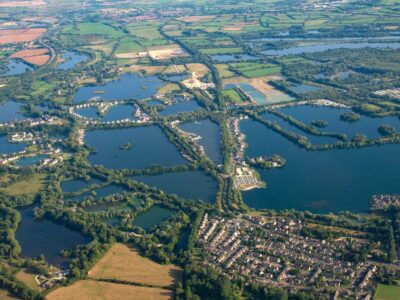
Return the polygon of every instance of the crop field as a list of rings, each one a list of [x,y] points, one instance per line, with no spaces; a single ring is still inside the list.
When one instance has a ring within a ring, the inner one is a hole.
[[[115,52],[117,54],[136,53],[140,53],[145,51],[145,49],[139,44],[134,40],[129,38],[125,38],[121,39],[117,48]]]
[[[235,104],[243,104],[246,102],[246,98],[240,93],[234,89],[227,89],[229,90],[224,90],[222,91],[222,95],[226,101],[231,102]]]
[[[179,85],[174,83],[169,83],[171,84],[167,84],[158,89],[157,94],[158,95],[167,95],[180,90],[180,86]]]
[[[252,78],[255,77],[260,77],[268,75],[277,74],[281,73],[281,66],[273,64],[269,64],[249,63],[234,63],[236,64],[231,64],[231,66],[236,72],[240,73],[246,77]]]
[[[234,47],[231,47],[227,48],[210,48],[200,49],[201,52],[205,54],[211,55],[226,54],[239,54],[243,52],[243,50],[242,48]]]
[[[235,74],[229,70],[229,65],[225,64],[216,64],[215,67],[217,68],[219,76],[223,79],[224,78],[229,78],[235,76]]]
[[[19,51],[10,56],[12,57],[10,58],[18,58],[22,59],[27,62],[34,65],[41,66],[47,63],[47,61],[50,59],[50,55],[47,54],[49,49],[43,48],[40,49],[28,49]]]
[[[251,78],[241,77],[236,77],[228,78],[223,80],[223,85],[232,84],[240,85],[242,83],[250,85],[253,89],[259,92],[264,96],[266,103],[275,103],[285,101],[293,100],[293,98],[281,91],[276,89],[267,82],[273,80],[278,80],[282,77],[276,76],[264,76],[262,77]],[[249,91],[242,90],[249,98],[254,98]]]
[[[127,30],[134,36],[144,40],[163,40],[163,36],[159,33],[157,29],[158,25],[154,23],[149,22],[147,23],[140,23],[140,27],[135,23],[136,24],[131,24],[127,26]]]
[[[25,29],[20,29],[0,30],[0,44],[17,43],[30,42],[35,40],[45,33],[47,29],[43,28],[29,28]]]
[[[47,300],[56,300],[60,299],[67,300],[74,300],[78,299],[95,300],[107,299],[112,300],[145,300],[149,299],[158,300],[172,299],[172,291],[160,288],[144,287],[112,283],[92,280],[80,280],[67,287],[61,287],[49,293],[46,297]]]
[[[400,291],[400,286],[396,285],[389,285],[379,284],[375,294],[374,296],[374,300],[395,300],[399,299]]]
[[[115,38],[122,37],[123,33],[117,30],[111,26],[103,23],[92,23],[86,22],[88,23],[81,23],[75,26],[76,25],[69,25],[64,28],[63,33],[67,34],[80,35],[100,35],[105,36],[111,38]]]
[[[150,57],[156,60],[164,60],[169,59],[174,57],[185,56],[186,54],[181,47],[175,44],[171,44],[171,45],[160,46],[156,47],[148,48],[148,52]]]
[[[121,243],[117,243],[108,251],[88,273],[89,277],[97,279],[115,279],[123,281],[151,285],[160,287],[173,286],[179,279],[181,270],[173,265],[161,265],[139,255],[135,249]]]

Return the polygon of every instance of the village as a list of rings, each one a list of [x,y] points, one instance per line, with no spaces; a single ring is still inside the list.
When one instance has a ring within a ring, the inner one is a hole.
[[[381,195],[376,195],[372,196],[371,203],[371,209],[374,210],[383,210],[387,209],[391,207],[400,207],[400,195],[398,194],[393,195],[385,194],[379,194]]]
[[[81,104],[76,105],[68,108],[69,113],[73,116],[84,121],[84,125],[107,125],[130,124],[141,124],[149,122],[151,119],[149,115],[145,113],[137,106],[132,106],[133,111],[132,114],[132,118],[127,118],[116,120],[102,121],[101,117],[105,116],[112,106],[122,105],[127,103],[124,101],[114,101],[112,102],[92,102]],[[98,110],[99,119],[84,116],[75,111],[77,110],[84,109],[94,107]]]
[[[279,287],[283,287],[298,290],[307,290],[314,289],[325,295],[335,299],[343,298],[372,299],[375,284],[374,277],[377,267],[371,263],[366,262],[354,263],[343,260],[342,255],[349,241],[342,238],[332,242],[300,236],[301,229],[305,226],[299,219],[276,217],[269,218],[258,216],[240,215],[233,219],[224,219],[220,217],[211,217],[205,214],[198,231],[199,241],[203,244],[206,254],[206,264],[232,277],[238,277],[247,278],[253,281]]]

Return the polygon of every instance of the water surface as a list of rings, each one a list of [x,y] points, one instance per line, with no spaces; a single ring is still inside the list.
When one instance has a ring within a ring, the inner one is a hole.
[[[175,211],[161,207],[157,205],[154,205],[148,210],[143,213],[136,216],[133,225],[136,226],[140,227],[147,231],[160,224],[170,218],[175,212]]]
[[[397,42],[393,43],[363,42],[357,43],[344,42],[342,43],[329,43],[323,44],[309,45],[299,46],[281,49],[275,50],[276,49],[265,50],[261,53],[270,56],[280,56],[293,55],[307,53],[311,53],[320,52],[328,50],[339,49],[343,48],[348,49],[360,49],[370,47],[368,48],[373,48],[386,49],[384,48],[393,49],[400,49],[400,43]]]
[[[32,71],[33,69],[32,67],[25,63],[21,60],[15,59],[8,59],[7,66],[7,71],[0,75],[3,76],[9,76],[20,75],[25,73],[28,71]]]
[[[400,178],[397,174],[400,163],[400,145],[389,145],[347,150],[318,151],[314,152],[303,150],[276,133],[257,122],[251,120],[241,121],[241,130],[246,136],[246,140],[249,145],[245,156],[255,157],[263,155],[281,154],[287,161],[286,167],[280,169],[267,171],[259,170],[262,179],[267,182],[267,188],[261,189],[256,189],[243,193],[244,200],[249,206],[257,208],[288,209],[307,210],[318,212],[335,212],[346,210],[357,212],[364,212],[368,210],[370,197],[374,194],[389,193],[400,193]]]
[[[155,187],[162,190],[166,193],[175,194],[182,198],[194,200],[202,200],[206,202],[213,203],[215,202],[218,186],[216,180],[200,171],[185,171],[187,172],[166,173],[158,175],[147,175],[133,176],[132,179],[146,184],[152,187]]]
[[[191,112],[199,110],[200,108],[196,101],[181,101],[183,102],[178,102],[174,104],[168,106],[163,110],[158,113],[163,116],[178,114],[178,113]]]
[[[97,130],[86,132],[85,137],[86,144],[96,149],[96,153],[90,155],[89,159],[92,164],[97,165],[102,165],[107,168],[115,169],[132,168],[143,168],[158,165],[167,166],[167,167],[185,164],[187,163],[180,154],[175,145],[171,144],[160,128],[156,126],[141,127],[107,130]],[[120,150],[126,144],[130,142],[131,148],[127,150]]]
[[[19,210],[21,217],[21,222],[16,234],[16,238],[20,244],[22,249],[22,255],[25,257],[36,258],[43,254],[49,263],[58,267],[67,268],[70,260],[59,255],[62,249],[70,249],[75,247],[80,244],[85,244],[89,242],[90,238],[68,228],[45,219],[37,221],[34,218],[33,211],[33,207],[29,207]]]
[[[62,51],[61,52],[61,57],[63,60],[57,67],[57,69],[62,70],[67,70],[71,69],[77,65],[78,64],[87,61],[89,58],[89,56],[85,54],[78,53],[73,51],[64,50]]]
[[[134,99],[141,100],[152,96],[156,93],[157,89],[164,84],[158,77],[154,76],[145,77],[135,73],[125,73],[120,79],[111,81],[103,85],[91,85],[80,87],[76,94],[74,102],[79,103],[86,102],[93,98],[96,100],[123,100]]]
[[[327,126],[319,130],[322,131],[335,132],[337,133],[346,134],[349,139],[353,138],[357,134],[363,134],[370,138],[377,138],[381,136],[378,130],[379,127],[384,124],[389,124],[399,131],[400,131],[400,121],[399,117],[394,117],[374,118],[363,115],[361,115],[359,120],[354,122],[347,122],[340,119],[341,114],[352,112],[350,109],[340,108],[333,108],[321,106],[301,105],[303,106],[295,106],[283,108],[282,107],[281,112],[291,116],[306,124],[311,125],[312,120],[323,120],[328,122]]]
[[[30,166],[37,165],[44,159],[48,157],[48,155],[35,155],[37,156],[24,157],[17,160],[16,163],[17,166],[25,167]]]
[[[0,154],[9,154],[19,152],[25,149],[26,145],[25,143],[13,143],[9,142],[8,137],[9,136],[1,136],[0,139]]]
[[[100,180],[93,178],[89,181],[88,182],[81,179],[74,179],[63,181],[61,184],[61,188],[63,192],[69,193],[73,193],[88,187],[93,184],[97,184],[101,182]]]
[[[244,61],[255,60],[259,59],[255,56],[253,56],[246,54],[222,54],[218,55],[212,55],[211,58],[215,61],[219,62],[238,61]]]
[[[3,123],[13,121],[17,121],[21,120],[26,119],[20,112],[20,107],[21,109],[22,104],[14,101],[8,101],[0,104],[0,123]]]
[[[194,133],[200,136],[201,138],[198,143],[205,148],[205,153],[210,159],[220,165],[223,161],[221,146],[221,137],[219,128],[217,124],[208,119],[204,120],[186,123],[181,124],[180,127],[183,131]]]
[[[135,120],[134,113],[134,108],[132,105],[124,104],[122,105],[115,105],[111,106],[107,112],[102,116],[98,115],[98,110],[96,107],[92,106],[85,108],[76,109],[76,113],[86,118],[91,119],[98,120],[102,122],[114,121],[126,119]]]
[[[82,201],[88,197],[92,197],[97,200],[107,196],[113,195],[119,193],[126,191],[123,187],[115,185],[107,185],[109,186],[102,187],[87,191],[77,196],[69,197],[65,200],[77,202]]]

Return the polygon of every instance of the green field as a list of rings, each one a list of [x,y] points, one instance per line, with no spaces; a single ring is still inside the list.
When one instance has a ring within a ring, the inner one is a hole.
[[[101,35],[106,36],[112,38],[117,38],[123,36],[123,33],[108,25],[103,23],[92,23],[86,22],[88,23],[82,23],[75,26],[76,25],[69,25],[64,28],[63,33],[69,34],[82,35]]]
[[[230,48],[212,48],[200,49],[200,52],[210,55],[227,54],[239,54],[243,52],[244,51],[240,48],[236,47],[232,47]]]
[[[400,286],[393,285],[389,285],[379,284],[375,294],[374,296],[374,300],[398,300],[400,297]]]
[[[115,52],[117,54],[124,53],[141,52],[146,50],[139,44],[134,40],[132,39],[126,38],[122,38]]]

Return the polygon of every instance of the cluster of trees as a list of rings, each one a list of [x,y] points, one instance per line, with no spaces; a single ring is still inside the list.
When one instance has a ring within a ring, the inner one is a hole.
[[[17,257],[21,252],[21,248],[18,242],[15,238],[14,234],[17,229],[21,219],[20,214],[15,210],[10,208],[4,207],[0,207],[0,256],[5,257]]]

